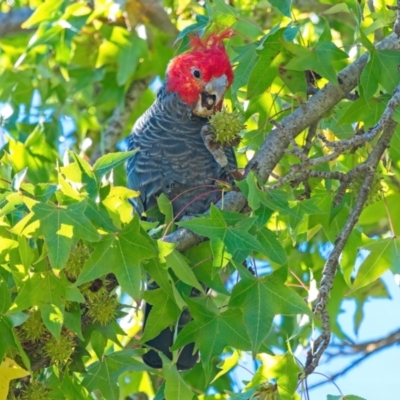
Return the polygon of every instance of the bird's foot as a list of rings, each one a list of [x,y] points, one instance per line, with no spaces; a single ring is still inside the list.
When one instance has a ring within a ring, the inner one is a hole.
[[[216,136],[213,132],[211,127],[209,125],[205,125],[200,132],[206,147],[210,152],[213,156],[216,162],[223,168],[227,166],[228,162],[227,158],[223,149],[223,146],[216,140]]]

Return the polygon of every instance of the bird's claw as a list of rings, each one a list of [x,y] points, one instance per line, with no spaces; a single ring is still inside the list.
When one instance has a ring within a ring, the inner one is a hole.
[[[213,133],[212,129],[209,125],[205,125],[200,132],[206,147],[210,152],[213,156],[216,162],[223,168],[228,165],[228,161],[222,146],[216,139],[216,135]]]

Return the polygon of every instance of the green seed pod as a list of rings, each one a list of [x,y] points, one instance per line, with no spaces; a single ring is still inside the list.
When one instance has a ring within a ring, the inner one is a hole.
[[[32,309],[29,317],[21,326],[19,331],[20,333],[20,337],[24,342],[25,340],[35,342],[40,340],[43,336],[46,331],[46,328],[42,320],[41,315],[39,310],[34,310]]]
[[[371,185],[371,189],[368,195],[368,197],[365,203],[365,207],[373,204],[381,200],[383,196],[384,190],[384,186],[382,185],[383,175],[379,173],[377,173],[373,180]],[[362,175],[353,180],[349,188],[354,197],[358,197],[357,196],[364,180],[364,176]]]
[[[216,137],[216,141],[221,143],[223,145],[232,145],[237,143],[240,139],[239,134],[241,130],[245,129],[245,125],[241,121],[242,117],[238,111],[234,111],[230,114],[227,109],[223,108],[222,110],[217,112],[209,118],[209,124],[213,127]]]
[[[20,400],[51,400],[50,391],[43,383],[36,381],[32,381],[22,392],[22,396],[19,397]]]
[[[115,318],[115,313],[118,306],[118,302],[115,296],[110,296],[107,294],[103,295],[97,296],[88,301],[87,305],[88,311],[87,313],[93,322],[97,322],[104,326],[105,326],[112,322]]]
[[[52,364],[59,364],[63,365],[67,362],[73,353],[75,344],[73,338],[64,333],[60,336],[60,340],[58,342],[52,335],[49,339],[43,346],[43,351],[45,355],[51,358]]]
[[[80,243],[73,249],[67,262],[64,268],[65,273],[67,277],[71,280],[75,281],[79,275],[85,263],[90,257],[90,251],[88,247],[84,244]]]

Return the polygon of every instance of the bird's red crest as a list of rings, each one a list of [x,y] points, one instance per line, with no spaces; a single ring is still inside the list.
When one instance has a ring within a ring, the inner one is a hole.
[[[190,46],[193,51],[203,51],[207,49],[210,49],[223,46],[223,40],[233,37],[233,31],[230,29],[226,29],[220,32],[214,32],[210,34],[203,38],[201,38],[198,32],[190,36]]]
[[[190,48],[188,52],[179,55],[170,61],[167,71],[167,91],[174,92],[178,94],[180,98],[190,105],[194,104],[207,83],[216,78],[225,75],[227,79],[228,87],[232,84],[233,78],[233,73],[228,55],[223,44],[223,40],[232,37],[233,33],[232,29],[226,29],[221,31],[211,33],[201,38],[198,33],[194,34],[190,37]],[[197,77],[192,74],[198,69]]]

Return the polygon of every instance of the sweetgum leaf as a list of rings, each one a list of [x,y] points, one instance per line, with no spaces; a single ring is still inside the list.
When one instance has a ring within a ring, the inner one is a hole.
[[[160,353],[163,363],[163,370],[165,381],[165,388],[164,392],[165,396],[165,400],[190,400],[193,398],[194,394],[189,387],[177,370],[175,366],[167,357]]]
[[[272,355],[262,354],[260,357],[262,364],[254,376],[251,382],[247,387],[253,387],[258,386],[259,391],[267,393],[273,390],[279,397],[277,398],[284,400],[293,400],[298,384],[298,374],[300,373],[301,369],[293,355],[288,352],[286,354],[273,356]],[[265,382],[274,380],[278,383],[276,389],[265,387]]]
[[[160,288],[145,292],[144,299],[153,306],[153,307],[147,319],[145,329],[141,339],[142,343],[157,336],[163,329],[177,321],[180,314],[180,310],[176,304],[172,292],[169,293]]]
[[[211,248],[214,256],[214,266],[223,266],[226,262],[232,258],[237,262],[241,262],[253,251],[257,251],[262,254],[269,255],[265,252],[265,248],[259,243],[255,237],[246,231],[250,228],[250,225],[241,225],[240,222],[234,226],[228,226],[224,219],[222,214],[215,206],[211,205],[210,217],[204,218],[198,218],[187,221],[179,222],[178,225],[182,226],[210,239]]]
[[[124,350],[109,354],[104,355],[101,360],[93,363],[89,366],[82,382],[82,385],[90,392],[98,389],[107,400],[119,400],[119,390],[117,384],[118,378],[123,372],[130,371],[138,371],[151,370],[150,368],[133,358],[134,356],[139,355],[140,351],[136,350]]]
[[[93,200],[97,195],[98,184],[94,173],[91,165],[85,160],[73,152],[69,150],[69,154],[74,161],[74,162],[66,166],[60,168],[62,173],[65,177],[73,182],[80,184],[83,184],[86,191]]]
[[[43,321],[51,333],[58,339],[59,339],[64,317],[65,302],[68,301],[80,302],[84,303],[85,299],[77,288],[63,276],[56,277],[52,271],[40,273],[34,273],[28,279],[24,281],[23,285],[10,309],[11,312],[20,311],[25,310],[33,306],[38,306],[41,311]]]
[[[291,0],[271,0],[269,1],[272,6],[277,9],[284,15],[290,18],[291,18]]]
[[[196,288],[202,292],[204,291],[202,287],[196,277],[186,260],[184,256],[180,253],[176,251],[171,252],[166,258],[167,266],[171,268],[179,279],[183,282],[191,286]]]
[[[370,252],[361,265],[353,285],[354,290],[358,289],[376,280],[387,270],[391,268],[395,271],[398,270],[400,262],[400,238],[388,238],[386,239],[376,240],[362,247]]]
[[[226,346],[232,346],[240,350],[249,350],[251,347],[248,335],[243,324],[243,312],[239,309],[231,309],[221,312],[208,300],[199,298],[197,299],[186,298],[193,320],[187,325],[183,329],[179,334],[174,344],[171,349],[176,350],[188,343],[195,342],[199,345],[201,356],[201,361],[205,370],[206,380],[210,377],[212,365],[212,359],[221,353]]]
[[[129,158],[135,154],[138,150],[133,150],[131,151],[122,152],[114,153],[109,153],[101,157],[97,160],[93,166],[93,171],[96,178],[99,182],[104,175],[124,162]]]
[[[258,277],[254,276],[247,271],[241,271],[242,278],[240,282],[234,287],[230,301],[229,306],[233,308],[239,308],[243,311],[244,321],[247,331],[251,341],[253,354],[257,353],[263,341],[271,329],[273,319],[275,315],[281,314],[285,315],[306,314],[311,316],[311,312],[302,298],[296,292],[284,285],[286,278],[287,270],[281,267],[270,275],[262,277]]]
[[[14,233],[27,236],[32,235],[43,238],[47,244],[50,263],[53,268],[62,268],[68,260],[73,243],[75,238],[81,238],[92,242],[100,240],[99,234],[85,215],[86,201],[77,203],[66,206],[58,206],[50,204],[40,203],[27,204],[32,211],[12,229]]]
[[[93,244],[94,251],[89,259],[85,264],[82,271],[75,284],[78,286],[86,282],[93,280],[109,273],[114,273],[121,287],[130,295],[134,298],[140,297],[140,283],[141,277],[140,262],[144,259],[151,258],[156,255],[156,248],[152,241],[140,227],[138,218],[133,218],[131,222],[118,232],[105,235],[101,241]]]

